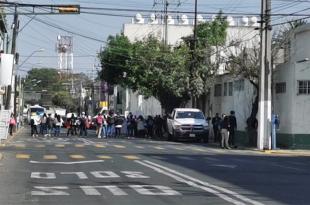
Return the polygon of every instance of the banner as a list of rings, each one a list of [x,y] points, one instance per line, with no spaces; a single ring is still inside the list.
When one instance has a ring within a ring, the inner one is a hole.
[[[14,62],[14,55],[10,54],[3,54],[2,52],[1,56],[0,69],[0,86],[6,86],[11,85],[12,73]]]

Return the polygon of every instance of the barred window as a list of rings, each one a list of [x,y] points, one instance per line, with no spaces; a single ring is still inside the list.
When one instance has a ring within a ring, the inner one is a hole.
[[[229,91],[229,96],[233,96],[233,82],[229,82],[229,87],[228,85],[229,89],[228,88]]]
[[[223,95],[222,94],[222,84],[216,84],[214,87],[214,95],[215,97]]]
[[[244,89],[244,79],[239,80],[235,81],[234,85],[234,89],[238,91],[243,91]]]
[[[307,81],[298,81],[298,94],[301,95],[309,95],[310,93],[310,82],[309,80]]]
[[[224,96],[227,96],[227,83],[225,81],[224,86]]]
[[[275,90],[277,94],[284,93],[286,92],[286,83],[284,82],[280,82],[282,83],[276,83],[275,88]]]

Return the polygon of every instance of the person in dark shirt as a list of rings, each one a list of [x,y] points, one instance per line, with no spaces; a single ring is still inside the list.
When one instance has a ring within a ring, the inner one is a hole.
[[[237,128],[237,121],[235,116],[235,112],[233,111],[230,112],[229,121],[230,126],[229,129],[229,145],[231,146],[235,146],[235,131]]]
[[[221,118],[219,115],[219,113],[216,113],[215,117],[212,120],[213,129],[214,133],[214,142],[218,142],[222,141],[219,139],[221,139],[220,132],[220,123],[222,119]]]
[[[229,146],[229,142],[228,144],[229,138],[229,131],[228,131],[230,127],[229,121],[229,117],[224,114],[222,116],[222,120],[220,124],[221,130],[221,135],[222,137],[221,142],[221,146],[222,148],[231,149]]]

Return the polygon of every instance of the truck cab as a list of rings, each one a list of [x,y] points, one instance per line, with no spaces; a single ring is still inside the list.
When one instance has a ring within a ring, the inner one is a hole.
[[[175,140],[173,141],[184,140],[189,140],[200,141],[202,140],[207,141],[209,129],[208,123],[202,111],[198,109],[188,108],[175,108],[170,115],[167,120],[167,124],[169,137],[169,140]]]

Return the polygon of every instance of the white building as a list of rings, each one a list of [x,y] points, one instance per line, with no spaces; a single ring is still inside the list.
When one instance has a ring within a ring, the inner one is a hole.
[[[306,24],[296,29],[291,37],[289,46],[287,62],[280,65],[276,68],[273,79],[274,79],[275,88],[273,93],[274,107],[274,112],[279,115],[280,123],[278,138],[278,143],[279,145],[297,148],[310,148],[310,69],[310,24]]]
[[[259,41],[258,31],[253,28],[257,27],[257,17],[244,17],[240,19],[234,19],[228,16],[227,20],[229,24],[228,30],[226,49],[221,52],[223,56],[227,55],[227,52],[237,53],[239,47],[251,47]],[[119,87],[114,91],[117,96],[116,110],[120,110],[125,113],[130,111],[136,114],[149,115],[162,114],[161,106],[158,100],[153,97],[146,99],[143,96],[133,92],[128,89],[123,89]],[[151,14],[148,21],[141,16],[138,13],[131,23],[125,24],[124,23],[123,30],[124,35],[128,37],[131,42],[142,40],[151,35],[156,37],[160,40],[164,40],[166,32],[165,29],[165,24],[159,20],[154,18],[154,14]],[[182,37],[193,35],[193,21],[188,19],[186,15],[182,15],[179,21],[174,20],[174,18],[170,17],[168,18],[167,41],[169,45],[175,45],[182,41]],[[214,110],[220,110],[219,105],[220,97],[211,105],[214,106]],[[219,74],[225,74],[225,64],[220,66]],[[233,41],[236,42],[241,42],[238,47],[228,45]],[[205,20],[200,14],[197,22],[204,22]],[[238,100],[243,102],[240,97],[236,97],[235,104],[239,106]],[[222,103],[230,104],[228,101]]]

